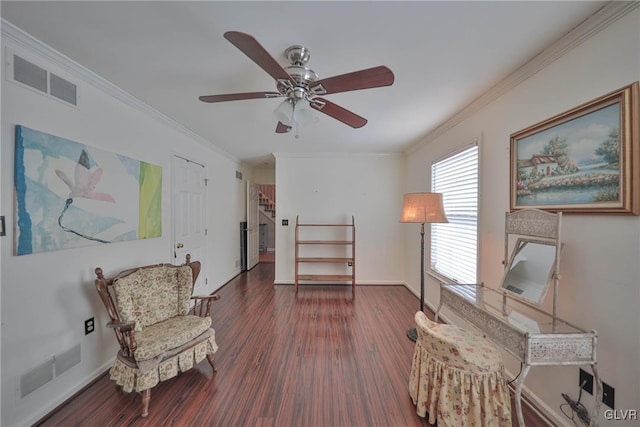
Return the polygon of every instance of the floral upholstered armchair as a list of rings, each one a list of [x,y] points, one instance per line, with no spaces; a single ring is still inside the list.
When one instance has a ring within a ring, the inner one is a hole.
[[[126,392],[142,392],[142,418],[148,415],[151,388],[160,382],[174,377],[180,372],[186,371],[206,358],[215,372],[214,353],[218,350],[210,312],[211,302],[219,299],[218,295],[192,296],[194,285],[201,268],[200,261],[191,262],[188,254],[185,265],[180,266],[169,264],[152,265],[126,270],[111,278],[104,278],[102,268],[95,268],[96,278],[95,285],[111,319],[107,326],[114,330],[120,349],[110,372],[110,377]],[[190,314],[190,302],[195,299],[194,314]]]

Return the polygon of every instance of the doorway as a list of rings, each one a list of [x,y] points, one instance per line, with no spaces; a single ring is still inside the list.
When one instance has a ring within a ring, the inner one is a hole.
[[[172,237],[173,264],[181,264],[185,262],[188,253],[193,261],[202,261],[206,259],[206,238],[207,232],[205,220],[206,216],[206,171],[205,166],[179,156],[173,156],[172,161],[173,210]],[[206,283],[206,274],[200,274],[195,284],[194,290]]]

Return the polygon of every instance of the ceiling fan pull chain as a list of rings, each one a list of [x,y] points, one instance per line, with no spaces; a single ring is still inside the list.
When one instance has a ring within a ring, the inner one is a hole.
[[[296,107],[297,103],[295,100],[293,103],[292,115],[292,119],[293,123],[291,124],[295,124],[296,133],[295,135],[295,139],[299,139],[299,121],[297,117],[296,116]]]

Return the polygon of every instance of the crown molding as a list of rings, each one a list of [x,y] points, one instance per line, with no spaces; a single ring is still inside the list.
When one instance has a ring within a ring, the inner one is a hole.
[[[156,110],[87,68],[76,62],[12,24],[4,19],[0,19],[0,33],[3,39],[9,40],[19,47],[62,69],[71,75],[100,90],[118,100],[167,126],[174,129],[205,147],[236,163],[242,163],[239,159],[219,147],[215,143],[204,138],[172,119]]]
[[[389,153],[385,152],[371,153],[335,152],[304,152],[300,153],[286,152],[276,152],[271,154],[277,159],[280,158],[350,158],[392,158],[396,157],[401,159],[404,158],[404,153],[397,153],[393,152]]]
[[[583,43],[587,40],[634,10],[640,6],[640,1],[611,1],[559,39],[504,79],[429,132],[418,142],[410,145],[404,153],[408,155],[413,153],[438,138],[457,125],[475,114],[483,108],[518,85]]]

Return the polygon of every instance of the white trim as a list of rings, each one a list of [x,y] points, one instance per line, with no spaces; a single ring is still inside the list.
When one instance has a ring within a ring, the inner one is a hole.
[[[407,287],[408,286],[406,282],[400,280],[392,281],[387,281],[365,280],[356,280],[356,288],[359,286],[403,286]],[[294,281],[290,280],[277,280],[272,283],[275,285],[294,285]],[[350,286],[351,282],[342,282],[334,284],[337,286]],[[305,283],[300,286],[304,286],[308,283]],[[334,283],[330,283],[333,285]]]
[[[418,142],[410,146],[405,150],[405,154],[411,154],[438,138],[457,125],[475,114],[484,107],[520,84],[590,38],[640,6],[640,1],[613,1],[608,3],[580,24],[571,30],[564,36],[552,44],[504,79],[429,132]]]
[[[362,157],[369,158],[392,157],[404,158],[404,154],[399,152],[397,153],[371,153],[329,152],[305,153],[290,153],[287,152],[283,153],[272,153],[276,159],[281,158],[364,158]]]
[[[33,425],[38,421],[46,416],[63,404],[76,393],[91,383],[105,373],[113,364],[115,357],[104,364],[97,368],[88,376],[84,377],[73,386],[61,394],[57,394],[46,404],[26,418],[24,425]]]
[[[0,19],[0,35],[34,55],[37,55],[40,59],[51,63],[68,73],[111,96],[129,106],[164,124],[173,128],[207,148],[237,163],[242,163],[239,159],[216,145],[215,142],[205,139],[174,120],[156,110],[82,65],[72,60],[4,19]]]

